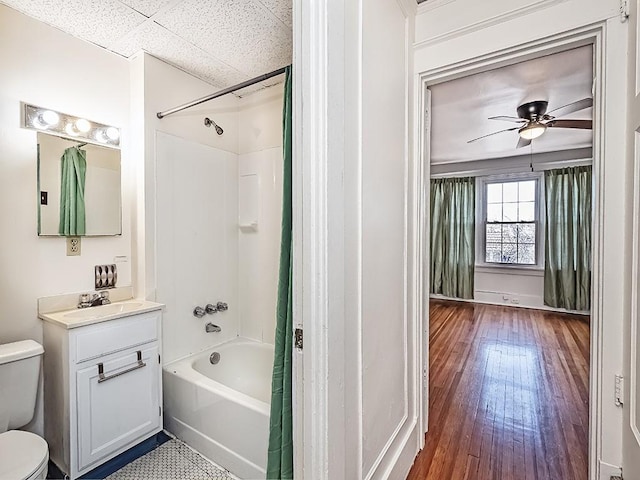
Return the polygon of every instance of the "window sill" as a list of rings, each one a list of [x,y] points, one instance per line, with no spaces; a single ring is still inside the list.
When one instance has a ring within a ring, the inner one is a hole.
[[[520,275],[540,277],[544,277],[544,268],[536,265],[531,266],[511,265],[507,264],[501,265],[477,264],[475,267],[475,272],[480,273],[515,275]]]

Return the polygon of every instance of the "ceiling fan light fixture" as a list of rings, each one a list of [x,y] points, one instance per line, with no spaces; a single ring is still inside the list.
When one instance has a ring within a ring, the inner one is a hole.
[[[519,134],[522,138],[527,140],[531,140],[535,139],[539,137],[546,131],[547,127],[546,125],[538,122],[531,122],[519,130]]]

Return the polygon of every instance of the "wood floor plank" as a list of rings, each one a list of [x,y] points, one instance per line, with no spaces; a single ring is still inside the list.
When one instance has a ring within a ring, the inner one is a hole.
[[[409,480],[490,480],[542,480],[547,479],[582,480],[587,477],[588,457],[589,327],[588,317],[527,309],[436,300],[430,301],[430,371],[429,426],[424,449],[420,452],[408,476]]]

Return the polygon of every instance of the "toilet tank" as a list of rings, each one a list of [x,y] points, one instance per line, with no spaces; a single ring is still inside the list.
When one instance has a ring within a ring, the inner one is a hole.
[[[13,429],[19,428],[29,423],[33,417],[39,382],[41,359],[44,349],[40,344],[32,340],[26,340],[17,342],[0,345],[0,433]]]

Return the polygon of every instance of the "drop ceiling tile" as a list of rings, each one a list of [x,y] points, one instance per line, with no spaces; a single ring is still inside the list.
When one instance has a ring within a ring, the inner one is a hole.
[[[70,34],[101,46],[106,46],[144,22],[146,18],[142,15],[123,4],[115,0],[2,0],[3,3],[27,15],[56,27]]]
[[[286,25],[290,27],[292,26],[292,0],[259,0],[263,5],[273,13],[275,17],[276,17]]]
[[[160,13],[153,19],[163,26],[227,64],[251,77],[259,75],[291,63],[292,41],[292,31],[275,18],[261,4],[244,0],[212,0],[205,2],[198,0],[187,0]]]
[[[175,4],[175,0],[119,0],[125,4],[144,15],[150,17],[154,15],[162,9],[174,1]]]
[[[215,86],[224,87],[238,83],[248,78],[240,72],[214,58],[209,54],[194,46],[154,22],[150,21],[110,46],[109,49],[124,56],[129,57],[138,51],[143,50],[160,59],[190,73],[199,78]]]

